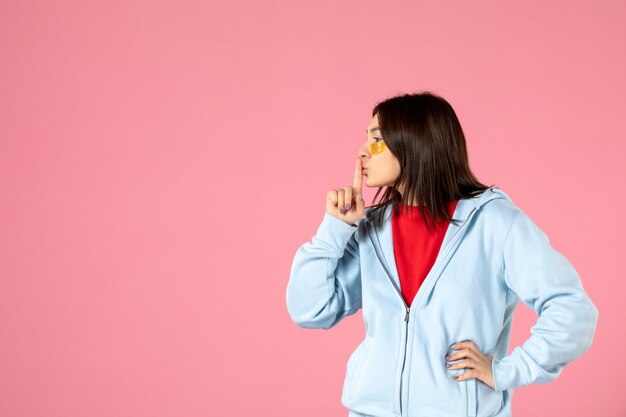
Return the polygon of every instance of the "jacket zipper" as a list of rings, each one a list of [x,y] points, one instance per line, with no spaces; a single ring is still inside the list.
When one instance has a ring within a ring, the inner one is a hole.
[[[405,322],[405,342],[403,359],[403,363],[400,376],[400,388],[399,395],[400,415],[402,415],[402,397],[403,381],[403,377],[406,359],[407,354],[408,332],[408,324],[410,311],[410,307],[407,306],[405,301],[406,312],[404,320]],[[404,298],[402,296],[403,300],[404,302]]]
[[[375,245],[371,235],[368,230],[368,236],[375,250],[376,255],[378,259],[384,267],[384,269],[391,283],[400,297],[405,307],[406,312],[404,317],[405,325],[405,343],[403,357],[403,362],[400,377],[400,382],[399,403],[400,415],[402,415],[402,398],[403,376],[406,361],[408,338],[408,325],[410,313],[410,308],[404,299],[400,290],[396,285],[391,275],[382,259],[381,258],[378,252],[377,246]],[[444,249],[445,251],[469,222],[478,207],[474,207],[468,216],[466,220],[455,234],[450,240]],[[444,254],[443,250],[441,254]],[[425,278],[424,282],[426,282]]]
[[[399,403],[400,415],[402,415],[402,396],[403,380],[403,376],[406,360],[407,353],[408,335],[408,325],[410,313],[410,308],[407,304],[403,297],[400,289],[396,285],[387,268],[382,268],[386,270],[385,271],[391,283],[395,289],[404,305],[405,309],[405,314],[404,318],[405,326],[405,342],[404,347],[402,367],[400,377]],[[381,264],[385,265],[379,255],[375,245],[369,232],[368,235],[375,249],[376,255],[379,260]]]

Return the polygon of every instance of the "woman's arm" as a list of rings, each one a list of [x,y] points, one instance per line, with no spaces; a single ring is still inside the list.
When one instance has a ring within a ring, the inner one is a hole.
[[[584,290],[578,273],[567,259],[550,245],[547,235],[524,213],[519,211],[513,219],[503,244],[503,267],[506,285],[528,306],[538,314],[538,320],[531,330],[532,335],[520,346],[515,347],[511,354],[500,359],[494,359],[492,365],[494,378],[495,390],[500,391],[534,383],[544,384],[558,377],[565,366],[585,353],[591,346],[598,318],[598,311]]]
[[[323,219],[315,235],[310,241],[303,244],[297,251],[294,258],[286,293],[287,308],[292,320],[300,327],[329,329],[346,316],[356,313],[361,307],[361,282],[359,250],[356,235],[356,228],[325,211]]]

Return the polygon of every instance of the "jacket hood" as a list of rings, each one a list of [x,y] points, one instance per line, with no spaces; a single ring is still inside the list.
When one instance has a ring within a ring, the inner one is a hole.
[[[490,201],[503,198],[512,202],[512,200],[502,189],[495,187],[490,187],[482,193],[471,198],[467,199],[463,199],[459,201],[459,206],[455,214],[455,218],[464,221],[467,217],[474,209],[478,209]],[[374,209],[374,207],[367,207],[365,211],[365,223],[371,222],[373,218],[371,213]],[[386,220],[388,220],[393,206],[389,204],[384,208],[385,212]]]

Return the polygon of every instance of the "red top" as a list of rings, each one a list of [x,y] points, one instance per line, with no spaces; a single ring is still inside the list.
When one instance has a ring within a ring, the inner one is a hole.
[[[392,214],[392,233],[395,258],[400,280],[402,294],[408,306],[410,306],[416,293],[435,262],[449,223],[444,220],[440,221],[432,231],[432,233],[428,231],[425,224],[420,215],[418,206],[408,206],[410,213],[401,212],[399,216]],[[458,202],[457,200],[447,204],[448,214],[452,217]],[[400,204],[400,208],[404,210],[405,204]],[[423,214],[428,215],[428,207]]]

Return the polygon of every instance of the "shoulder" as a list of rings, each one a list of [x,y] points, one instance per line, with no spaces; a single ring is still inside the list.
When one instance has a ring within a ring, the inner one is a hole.
[[[524,212],[513,201],[509,195],[499,188],[493,187],[484,192],[489,193],[479,200],[479,207],[478,219],[487,226],[496,230],[506,231],[515,218]],[[480,201],[485,201],[481,204]]]

